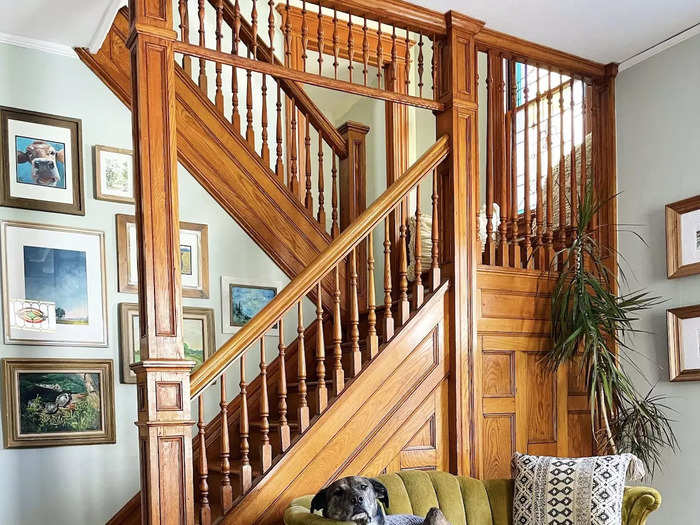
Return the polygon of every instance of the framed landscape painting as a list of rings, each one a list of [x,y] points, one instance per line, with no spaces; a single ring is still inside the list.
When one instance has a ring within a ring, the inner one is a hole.
[[[222,301],[222,332],[227,333],[235,333],[273,299],[282,288],[281,283],[254,283],[248,280],[222,276],[222,287],[221,291]],[[276,335],[278,331],[277,324],[268,331],[266,335]]]
[[[216,350],[215,344],[214,310],[209,308],[201,308],[184,306],[183,311],[183,342],[186,359],[195,361],[194,371]],[[140,335],[138,304],[134,303],[119,303],[121,362],[121,383],[136,383],[136,377],[129,365],[141,360],[140,351]]]
[[[81,121],[77,119],[0,106],[0,205],[28,209],[80,215],[85,215],[82,173],[82,140]]]
[[[208,231],[208,226],[203,224],[180,222],[180,260],[183,297],[209,299]],[[128,293],[138,293],[137,250],[136,225],[134,215],[117,214],[118,286],[119,292]]]
[[[99,231],[7,221],[1,221],[4,338],[6,344],[76,346],[107,347],[107,329],[104,245],[104,233]]]
[[[116,439],[114,414],[113,365],[111,360],[51,359],[13,359],[3,359],[3,424],[5,448],[11,448],[115,443]]]
[[[669,354],[669,373],[671,381],[700,381],[700,305],[695,305],[667,310],[667,319]]]
[[[133,154],[131,150],[111,147],[96,144],[94,148],[95,164],[95,180],[94,187],[96,199],[115,202],[134,204]]]
[[[700,273],[700,195],[666,205],[666,232],[667,254],[667,278],[681,277]]]

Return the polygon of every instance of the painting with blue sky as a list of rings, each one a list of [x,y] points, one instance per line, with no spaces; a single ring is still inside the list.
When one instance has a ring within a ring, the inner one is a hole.
[[[231,317],[230,324],[234,326],[242,326],[246,323],[274,298],[277,292],[275,288],[269,287],[261,287],[232,284],[230,285]]]
[[[56,152],[65,151],[65,145],[64,143],[41,139],[27,137],[16,135],[15,140],[16,152],[26,152],[27,147],[32,145],[37,141],[41,141],[50,145]],[[17,182],[25,184],[38,185],[42,185],[32,177],[32,162],[17,162],[16,167],[16,172]],[[53,187],[61,189],[66,189],[66,185],[65,164],[56,158],[56,168],[60,177],[56,183],[48,187]]]
[[[37,300],[54,302],[56,311],[56,323],[61,324],[67,324],[88,325],[88,298],[86,260],[86,253],[81,251],[29,246],[24,246],[24,265],[25,297]]]

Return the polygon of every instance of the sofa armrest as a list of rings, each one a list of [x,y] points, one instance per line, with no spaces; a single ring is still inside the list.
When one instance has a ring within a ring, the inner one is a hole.
[[[650,513],[659,508],[661,501],[661,495],[657,490],[647,487],[635,486],[625,488],[623,503],[623,525],[645,525],[648,517]]]
[[[343,522],[327,519],[317,514],[313,514],[309,512],[311,495],[295,499],[285,511],[283,520],[285,525],[357,525],[353,522]]]

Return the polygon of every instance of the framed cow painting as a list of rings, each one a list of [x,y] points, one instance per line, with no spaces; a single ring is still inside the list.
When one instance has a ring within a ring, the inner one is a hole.
[[[82,135],[81,120],[77,119],[0,106],[0,205],[28,209],[79,215],[85,214],[82,174]]]

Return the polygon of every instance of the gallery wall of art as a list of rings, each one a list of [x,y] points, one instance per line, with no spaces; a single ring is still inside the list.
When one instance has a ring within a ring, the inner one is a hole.
[[[699,342],[700,310],[700,253],[697,242],[700,223],[694,210],[700,206],[700,127],[698,123],[697,90],[687,88],[700,83],[700,70],[697,66],[700,55],[700,37],[696,36],[620,73],[616,88],[618,160],[618,220],[623,230],[634,230],[646,239],[646,246],[630,233],[620,232],[617,238],[629,279],[627,290],[645,288],[667,300],[642,315],[636,328],[650,332],[635,335],[632,346],[638,353],[634,361],[656,387],[655,392],[669,396],[668,403],[675,412],[670,413],[681,450],[677,456],[668,449],[661,461],[665,468],[654,476],[653,485],[663,494],[664,502],[649,523],[681,523],[700,513],[700,501],[697,497],[697,481],[700,471],[698,402],[700,398]],[[686,201],[687,206],[672,205],[668,216],[665,205]],[[639,383],[639,389],[645,391],[650,385]],[[658,95],[673,92],[672,97]]]
[[[0,44],[0,106],[63,117],[80,122],[79,142],[59,151],[73,140],[66,134],[38,137],[53,147],[54,153],[39,152],[39,171],[29,168],[37,163],[14,164],[13,180],[24,179],[24,185],[14,191],[32,190],[50,202],[54,191],[64,194],[64,203],[56,210],[55,202],[27,210],[26,201],[7,202],[12,206],[0,206],[0,217],[7,229],[1,255],[6,266],[5,302],[21,313],[0,340],[0,358],[20,360],[12,366],[18,369],[24,403],[33,411],[16,440],[0,447],[0,522],[18,524],[46,523],[83,525],[106,522],[138,489],[138,465],[136,431],[136,394],[123,361],[122,350],[130,342],[119,326],[136,326],[132,304],[138,301],[129,284],[128,259],[118,245],[117,216],[133,216],[135,205],[118,200],[119,187],[95,187],[95,145],[107,147],[101,164],[110,163],[109,154],[132,149],[130,114],[119,100],[78,59]],[[180,166],[180,220],[189,224],[181,258],[188,274],[184,305],[193,326],[206,326],[206,334],[193,334],[190,356],[197,354],[197,340],[214,349],[230,337],[233,330],[222,316],[222,276],[239,286],[238,293],[247,293],[243,286],[282,287],[289,280],[184,169]],[[63,415],[62,425],[74,424],[78,414],[94,415],[98,408],[102,432],[78,432],[80,438],[72,444],[53,434],[28,443],[40,423],[50,428]],[[22,124],[13,136],[15,148],[25,153],[44,128]],[[32,176],[51,179],[50,158],[61,168],[56,186],[32,183]],[[4,407],[0,425],[5,432],[8,420]],[[42,359],[38,368],[24,361],[29,358]],[[208,291],[204,287],[204,260],[208,275]],[[82,184],[82,202],[73,190]],[[17,326],[19,321],[44,327]],[[38,226],[20,227],[13,223],[31,223]],[[52,121],[39,120],[38,125],[52,125]],[[248,363],[252,374],[258,364]],[[27,297],[29,292],[47,297]],[[206,249],[201,236],[206,230]],[[73,167],[80,167],[76,180]],[[31,304],[13,300],[34,300]]]

